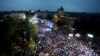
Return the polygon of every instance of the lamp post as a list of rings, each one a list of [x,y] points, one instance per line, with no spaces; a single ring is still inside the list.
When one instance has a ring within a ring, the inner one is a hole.
[[[91,49],[92,40],[94,36],[93,34],[87,34],[88,38],[89,38],[89,42],[90,48]]]

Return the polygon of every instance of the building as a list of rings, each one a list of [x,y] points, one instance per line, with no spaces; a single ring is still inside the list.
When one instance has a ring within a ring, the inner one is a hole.
[[[64,17],[64,8],[61,6],[57,11],[57,13],[59,17]]]
[[[66,25],[70,28],[72,28],[73,25],[76,18],[71,17],[64,13],[64,8],[61,6],[54,15],[53,14],[52,20],[55,25],[57,25],[58,22],[62,23],[60,24],[65,24]]]

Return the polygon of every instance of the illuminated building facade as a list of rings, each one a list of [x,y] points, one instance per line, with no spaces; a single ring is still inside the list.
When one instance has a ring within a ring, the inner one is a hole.
[[[64,22],[64,23],[70,27],[73,25],[74,21],[75,20],[72,20],[76,18],[70,17],[66,14],[65,15],[64,10],[62,6],[57,10],[57,13],[53,15],[53,18],[52,19],[54,24],[56,25],[58,21]]]

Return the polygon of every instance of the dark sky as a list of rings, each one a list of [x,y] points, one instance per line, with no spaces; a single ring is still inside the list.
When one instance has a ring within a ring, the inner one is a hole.
[[[4,11],[19,10],[31,10],[29,9],[33,10],[37,10],[38,9],[43,10],[56,11],[58,7],[59,8],[61,6],[63,6],[65,10],[65,11],[78,12],[93,12],[100,13],[100,0],[0,0],[0,11]]]

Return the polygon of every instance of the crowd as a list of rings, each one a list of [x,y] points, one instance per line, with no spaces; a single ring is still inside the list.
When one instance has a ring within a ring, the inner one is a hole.
[[[88,44],[82,41],[79,41],[77,40],[73,37],[66,36],[66,35],[62,33],[55,30],[47,31],[43,31],[39,30],[40,33],[38,33],[42,35],[43,36],[39,36],[38,46],[38,50],[39,56],[100,56],[98,54],[94,52],[95,51],[91,49],[88,45]]]
[[[46,30],[44,29],[49,28],[43,24],[39,24],[38,26],[39,32],[39,36],[38,41],[37,50],[36,50],[38,54],[38,56],[100,56],[94,51],[96,50],[92,50],[91,46],[87,43],[82,41],[80,41],[76,39],[74,38],[76,37],[72,37],[67,35],[63,33],[59,30],[59,31],[51,29],[52,30]],[[24,47],[26,46],[22,47],[20,47],[20,45],[15,44],[18,46],[14,47],[18,50],[13,54],[16,56],[30,56],[30,54],[29,50]],[[27,42],[26,40],[24,43],[25,45],[25,42]],[[23,44],[22,42],[21,46],[23,45]],[[32,56],[34,56],[33,54]]]

